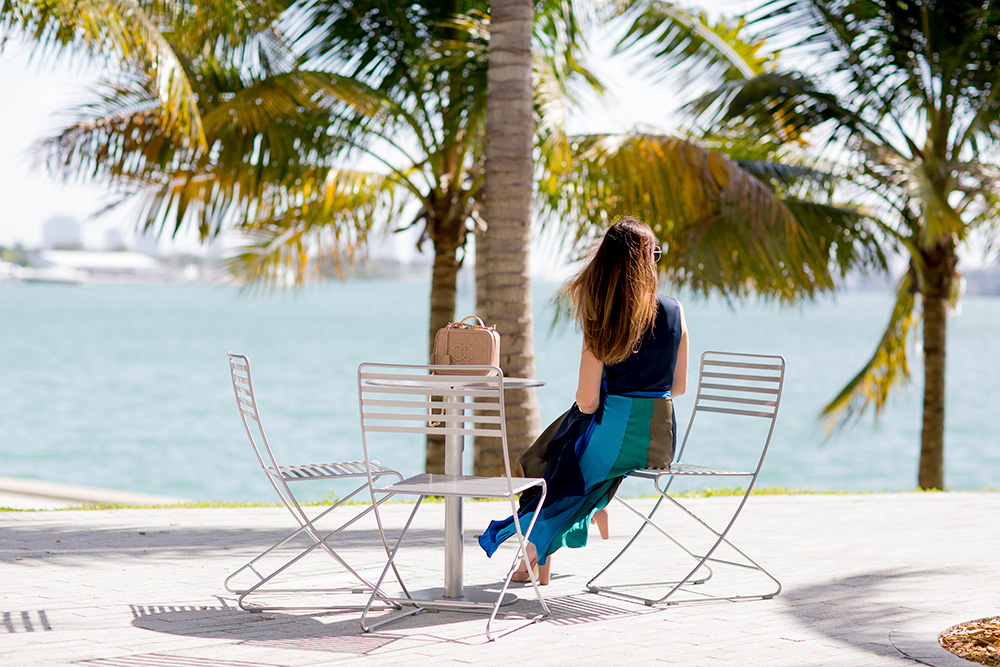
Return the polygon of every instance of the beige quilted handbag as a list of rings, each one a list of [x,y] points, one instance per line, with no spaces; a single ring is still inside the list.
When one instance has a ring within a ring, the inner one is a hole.
[[[500,366],[500,337],[495,326],[486,326],[478,316],[473,315],[465,318],[458,322],[452,322],[437,331],[430,363],[437,365],[487,365]],[[454,369],[454,374],[478,375],[484,371],[465,371]]]

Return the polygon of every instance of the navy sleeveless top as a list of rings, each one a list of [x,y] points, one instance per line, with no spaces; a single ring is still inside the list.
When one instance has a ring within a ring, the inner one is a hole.
[[[636,351],[623,361],[612,365],[604,365],[604,387],[609,394],[628,395],[669,396],[681,337],[681,311],[679,302],[673,298],[658,293],[658,311],[652,328],[642,337]]]

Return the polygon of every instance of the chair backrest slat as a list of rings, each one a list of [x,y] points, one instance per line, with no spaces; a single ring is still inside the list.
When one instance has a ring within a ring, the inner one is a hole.
[[[456,428],[431,426],[390,426],[368,425],[365,430],[369,433],[377,432],[382,433],[413,434],[438,435],[455,435],[499,438],[503,435],[499,429]]]
[[[764,400],[733,396],[725,396],[702,394],[698,396],[699,400],[737,403],[750,405],[775,406],[776,402],[772,400]]]
[[[723,373],[703,372],[702,375],[703,378],[740,380],[747,382],[759,381],[760,382],[775,382],[778,378],[772,375],[753,375],[745,374]]]
[[[699,386],[700,389],[708,389],[730,391],[758,393],[777,394],[779,391],[778,387],[762,387],[738,385],[702,382]]]
[[[366,372],[366,379],[374,381],[383,381],[388,380],[393,382],[394,386],[402,387],[411,382],[416,386],[423,387],[429,385],[440,385],[444,387],[454,387],[497,386],[501,381],[500,376],[486,376],[442,373],[443,372],[421,374],[386,372]],[[434,367],[424,367],[430,369]]]
[[[726,361],[715,359],[705,359],[704,366],[715,366],[733,368],[747,368],[761,370],[770,370],[780,372],[783,370],[783,365],[779,364],[761,363],[754,363],[742,361]]]
[[[395,400],[371,398],[365,398],[365,404],[370,407],[391,407],[425,409],[440,409],[443,404],[441,401],[415,400]],[[493,410],[499,412],[500,407],[499,403],[493,402],[478,401],[476,405],[476,410]]]
[[[445,422],[464,423],[469,421],[471,417],[461,414],[430,414],[425,412],[421,415],[406,413],[408,414],[392,413],[378,413],[368,412],[367,416],[372,422],[383,421],[401,421],[418,423],[435,422]],[[488,415],[481,415],[474,418],[475,423],[480,424],[500,424],[500,419],[498,415],[486,416]],[[431,404],[438,407],[442,404]]]
[[[448,397],[474,397],[487,398],[496,395],[496,389],[474,389],[450,388],[444,385],[438,386],[434,384],[434,389],[430,391],[426,388],[407,386],[383,386],[373,385],[366,388],[366,394],[387,394],[400,396],[405,395],[425,396],[430,395]],[[392,380],[372,379],[377,382],[393,382]]]
[[[765,412],[761,411],[740,410],[729,408],[724,408],[709,406],[700,406],[698,409],[703,412],[710,412],[724,414],[728,414],[745,416],[771,418],[774,416],[774,411]]]

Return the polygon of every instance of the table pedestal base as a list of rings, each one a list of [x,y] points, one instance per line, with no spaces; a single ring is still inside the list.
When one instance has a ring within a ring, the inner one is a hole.
[[[496,600],[497,592],[464,586],[464,596],[451,598],[444,596],[444,587],[432,588],[409,592],[413,600],[435,601],[440,602],[444,605],[459,605],[463,603],[487,603],[491,604]],[[500,606],[508,606],[517,601],[518,597],[514,593],[506,592]]]

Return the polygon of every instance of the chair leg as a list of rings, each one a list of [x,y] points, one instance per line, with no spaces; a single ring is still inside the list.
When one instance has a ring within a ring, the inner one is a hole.
[[[614,592],[614,587],[604,587],[598,586],[594,583],[603,575],[627,552],[643,533],[647,526],[650,526],[693,558],[698,559],[698,557],[664,530],[652,519],[659,509],[664,498],[660,496],[647,516],[636,509],[620,496],[614,498],[623,506],[639,518],[642,522],[636,532],[621,550],[596,574],[587,582],[586,587],[589,592],[600,593],[611,593],[632,599],[646,602],[647,598]],[[694,584],[700,584],[709,580],[712,575],[711,567],[703,566],[708,572],[702,577],[688,582]],[[672,585],[677,582],[668,582]]]
[[[769,599],[780,593],[781,586],[777,579],[726,538],[745,503],[746,495],[721,533],[699,517],[673,497],[663,493],[647,516],[639,512],[625,501],[619,498],[622,504],[642,519],[642,523],[636,533],[620,552],[586,584],[589,592],[608,594],[644,603],[648,606],[663,604],[671,605],[694,602],[716,600]],[[634,543],[648,524],[697,561],[694,567],[678,581],[610,586],[599,586],[594,584]],[[723,564],[757,570],[773,581],[776,588],[768,592],[748,595],[718,596],[707,595],[703,598],[679,600],[669,600],[673,595],[684,586],[704,583],[712,577],[712,569],[708,563]],[[717,538],[704,555],[696,554],[654,522],[653,517],[664,500],[668,500]],[[658,598],[650,598],[623,592],[621,588],[666,585],[670,587],[666,594]],[[745,562],[731,561],[712,557],[723,543],[742,557]],[[697,573],[703,569],[709,574],[698,579]]]
[[[344,569],[361,583],[361,587],[344,587],[327,589],[313,588],[293,589],[269,589],[273,592],[355,593],[365,593],[372,590],[374,585],[355,570],[329,545],[329,540],[373,511],[374,507],[370,506],[325,535],[320,535],[315,524],[368,486],[366,484],[356,489],[338,502],[312,519],[300,518],[306,523],[283,540],[260,554],[228,577],[226,581],[226,589],[239,594],[238,606],[246,611],[255,612],[287,610],[362,610],[364,605],[344,605],[316,607],[264,606],[249,606],[245,604],[245,599],[306,556],[318,548],[322,548],[329,555]],[[283,546],[303,532],[307,533],[314,543],[266,576],[260,574],[253,564],[277,549]],[[246,569],[250,569],[260,580],[246,590],[232,590],[228,582]],[[387,495],[375,503],[380,505],[392,496]],[[398,609],[400,605],[388,605]]]
[[[383,597],[386,601],[394,603],[399,609],[399,601],[381,595],[380,589],[390,568],[395,570],[394,559],[424,498],[419,496],[394,546],[388,554],[388,560],[371,592],[368,602],[365,606],[360,620],[360,624],[363,632],[369,632],[373,629],[390,622],[425,611],[423,607],[416,605],[415,609],[403,612],[380,620],[375,623],[368,623],[367,618],[376,597]],[[382,533],[383,544],[387,544],[380,520],[379,528]],[[404,588],[407,603],[412,603],[412,599]],[[398,570],[395,575],[399,577]]]
[[[237,594],[247,593],[250,589],[239,589],[231,587],[231,581],[248,568],[260,579],[252,588],[258,588],[263,581],[271,578],[279,572],[274,572],[266,577],[259,572],[254,566],[258,561],[284,546],[289,542],[303,533],[308,531],[308,525],[303,525],[285,538],[260,554],[243,566],[228,576],[224,584],[227,591]],[[340,503],[329,508],[313,519],[311,523],[318,522],[330,512],[339,507]],[[327,535],[322,539],[328,539],[335,535],[348,525],[347,523]],[[307,551],[302,554],[308,553],[319,546],[319,542],[314,540],[314,544],[309,547]],[[356,518],[360,518],[367,512],[363,512]]]
[[[680,602],[666,602],[681,586],[689,580],[697,570],[708,562],[720,563],[759,571],[773,581],[776,586],[774,590],[767,593],[706,598],[714,600],[736,600],[760,598],[769,600],[781,592],[781,584],[774,576],[726,538],[742,509],[749,494],[749,488],[738,508],[724,529],[719,532],[673,497],[667,495],[663,496],[681,510],[707,530],[717,536],[717,540],[707,551],[687,577],[661,598],[652,604],[679,604]],[[713,558],[713,553],[724,543],[740,555],[748,563],[743,563]],[[690,600],[693,602],[701,600]]]
[[[387,549],[387,563],[375,584],[369,599],[369,604],[363,612],[361,619],[361,628],[365,632],[400,619],[430,609],[475,611],[490,611],[486,626],[487,641],[492,641],[496,638],[492,632],[492,623],[498,615],[498,611],[509,588],[513,574],[520,562],[528,564],[526,556],[526,544],[538,515],[534,515],[523,535],[518,531],[519,548],[512,562],[500,591],[494,603],[477,603],[457,600],[453,602],[442,600],[415,600],[403,586],[405,598],[385,598],[386,602],[401,605],[414,605],[414,609],[389,616],[372,623],[368,622],[370,607],[379,593],[390,568],[395,569],[395,559],[424,497],[418,497],[414,507],[394,544],[390,548],[383,532],[382,537]],[[531,624],[551,614],[541,592],[536,577],[532,571],[531,576],[534,591],[543,609],[542,613],[525,620],[525,622],[503,632],[504,635]],[[396,577],[400,576],[397,570]]]
[[[541,592],[536,575],[527,557],[526,547],[538,515],[536,511],[532,516],[528,526],[522,534],[519,523],[515,520],[516,536],[518,540],[518,550],[512,562],[486,625],[486,634],[488,642],[494,640],[491,630],[492,623],[496,617],[505,595],[510,585],[512,577],[519,563],[523,563],[527,569],[536,596],[542,608],[542,613],[529,618],[525,622],[507,630],[504,635],[536,622],[550,615],[550,611]],[[547,488],[543,486],[541,491],[538,506],[543,506],[547,492]],[[517,517],[516,508],[512,503],[513,516]]]

